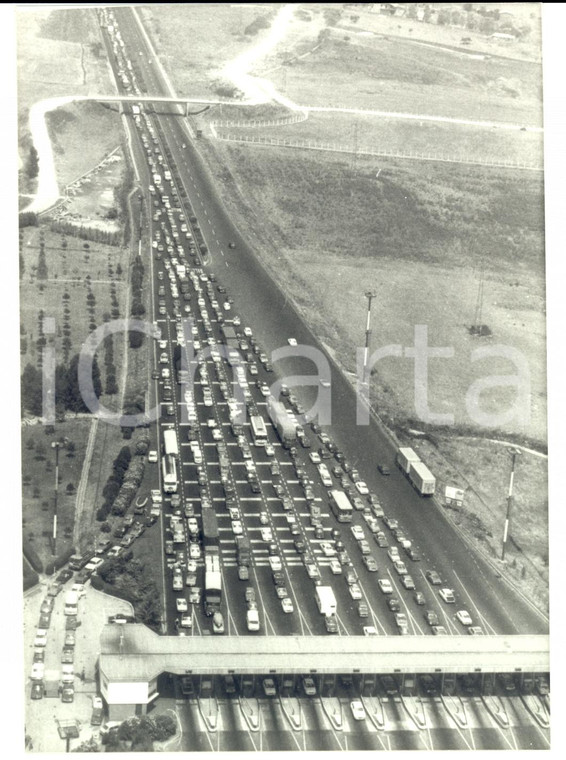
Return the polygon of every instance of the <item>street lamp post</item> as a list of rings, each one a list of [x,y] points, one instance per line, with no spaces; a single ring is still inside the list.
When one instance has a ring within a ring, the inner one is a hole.
[[[516,458],[521,452],[516,449],[510,449],[512,460],[508,495],[507,500],[507,508],[504,529],[501,560],[504,561],[509,533],[509,527],[514,498],[513,494],[515,466]]]
[[[365,296],[368,300],[366,327],[365,339],[364,360],[363,369],[362,384],[365,385],[366,381],[370,339],[371,333],[371,305],[372,299],[376,297],[377,294],[373,291],[367,290]]]
[[[55,451],[55,475],[54,498],[53,530],[52,531],[52,553],[54,557],[56,554],[57,524],[58,496],[59,474],[59,449],[62,444],[58,441],[55,441],[51,444]]]

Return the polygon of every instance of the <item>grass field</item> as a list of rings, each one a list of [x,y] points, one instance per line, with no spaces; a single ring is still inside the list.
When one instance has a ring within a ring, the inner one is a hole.
[[[20,327],[25,349],[21,355],[22,367],[29,362],[37,364],[38,350],[35,343],[39,337],[39,311],[43,310],[44,316],[54,318],[56,332],[52,339],[57,363],[63,362],[64,354],[63,340],[66,336],[65,324],[69,326],[69,357],[79,352],[91,329],[91,321],[97,327],[103,324],[105,314],[111,314],[112,308],[110,285],[114,282],[121,316],[124,316],[126,300],[125,275],[117,273],[118,264],[126,272],[128,253],[120,248],[92,242],[87,243],[88,249],[84,249],[85,242],[74,237],[65,237],[66,248],[62,246],[63,237],[45,227],[45,254],[48,276],[48,280],[38,280],[36,274],[39,255],[39,228],[29,227],[23,230],[22,254],[25,268],[20,284]],[[121,372],[123,351],[121,335],[114,338],[114,357],[118,379]],[[87,299],[89,291],[94,295],[94,309],[92,318]],[[104,385],[104,355],[99,351],[98,360]],[[113,397],[105,399],[112,409]],[[90,282],[85,278],[90,274]],[[70,296],[64,299],[65,292]]]
[[[115,111],[96,103],[87,102],[67,105],[51,112],[46,116],[55,159],[58,182],[61,188],[91,169],[109,152],[119,145],[122,132],[122,127],[119,114]]]
[[[237,56],[257,42],[263,32],[251,36],[244,33],[245,29],[255,20],[270,13],[267,9],[252,6],[232,8],[226,4],[213,6],[184,4],[145,7],[140,10],[154,44],[178,94],[196,97],[212,96],[219,81],[217,75],[223,64]]]
[[[273,72],[268,76],[282,92],[300,105],[350,107],[442,116],[465,119],[508,122],[520,124],[542,125],[542,73],[539,65],[501,59],[471,60],[434,48],[414,45],[400,40],[378,39],[352,42],[334,34],[311,55]]]
[[[542,135],[536,133],[517,131],[508,131],[471,126],[396,119],[340,113],[311,113],[306,121],[288,125],[249,128],[241,127],[224,127],[218,129],[219,135],[253,138],[288,140],[309,140],[314,144],[327,143],[344,146],[353,152],[362,152],[366,150],[395,151],[404,155],[424,154],[468,161],[488,161],[523,163],[533,166],[543,166]],[[239,119],[245,118],[248,112],[240,109]]]
[[[59,466],[58,527],[57,554],[61,554],[72,546],[76,496],[76,490],[79,484],[91,421],[85,418],[57,423],[54,434],[47,435],[45,426],[35,425],[22,428],[22,504],[23,538],[24,544],[29,543],[35,550],[45,564],[52,556],[50,538],[52,534],[54,503],[55,469],[55,453],[51,445],[52,441],[66,438],[75,444],[74,456],[69,457],[67,449],[59,449]],[[67,493],[67,487],[71,483],[74,491]],[[31,441],[34,447],[29,448]]]
[[[46,98],[65,95],[109,93],[113,92],[113,86],[109,78],[106,58],[102,54],[101,40],[94,9],[50,10],[31,8],[19,8],[17,12],[18,142],[21,162],[25,164],[31,142],[28,123],[29,109],[33,103]],[[101,105],[67,106],[67,130],[65,152],[69,166],[62,160],[60,170],[63,184],[81,174],[100,159],[108,148],[108,140],[119,122],[115,120],[112,129],[110,123],[117,115],[110,116]],[[22,192],[33,191],[33,186],[22,177]],[[98,107],[98,123],[103,125],[102,129],[89,120]],[[74,140],[76,155],[70,160],[69,144]]]

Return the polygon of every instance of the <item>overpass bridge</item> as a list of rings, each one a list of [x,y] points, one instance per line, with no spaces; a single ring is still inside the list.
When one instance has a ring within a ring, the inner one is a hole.
[[[229,675],[245,678],[253,686],[255,680],[270,676],[277,679],[310,675],[320,683],[332,684],[338,676],[349,676],[361,688],[374,683],[378,675],[393,675],[400,684],[418,675],[431,674],[440,678],[473,675],[480,685],[493,683],[495,674],[508,673],[523,677],[547,676],[550,670],[548,637],[539,635],[503,636],[307,636],[161,636],[140,624],[108,624],[102,630],[99,663],[101,689],[111,714],[120,714],[126,708],[138,713],[159,696],[158,680],[164,673],[198,679]]]
[[[158,103],[176,105],[184,107],[184,116],[192,115],[189,110],[191,105],[201,105],[205,106],[226,105],[227,101],[208,99],[169,97],[158,95],[154,96],[150,95],[77,95],[71,100],[80,101],[91,101],[105,103],[131,104],[133,106],[139,106],[143,104],[151,104],[153,105]]]

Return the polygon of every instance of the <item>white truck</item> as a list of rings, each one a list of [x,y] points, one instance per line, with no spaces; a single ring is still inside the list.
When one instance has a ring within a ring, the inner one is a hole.
[[[337,607],[336,600],[332,587],[328,586],[317,586],[315,589],[315,598],[320,613],[327,617],[336,614]]]
[[[176,431],[173,429],[169,429],[164,431],[163,435],[164,443],[164,451],[166,455],[180,456],[179,455],[178,443]]]
[[[403,472],[408,476],[411,465],[411,463],[420,461],[419,457],[413,449],[408,447],[403,447],[398,450],[396,461],[398,465]]]
[[[433,495],[435,491],[436,481],[435,477],[421,460],[418,462],[411,462],[408,476],[413,485],[420,494],[425,496],[429,496]]]

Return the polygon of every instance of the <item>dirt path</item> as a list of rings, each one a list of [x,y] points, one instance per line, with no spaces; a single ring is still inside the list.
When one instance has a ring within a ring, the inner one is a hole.
[[[98,417],[94,416],[92,421],[86,448],[81,477],[77,491],[75,510],[75,516],[73,534],[73,543],[77,551],[79,550],[80,541],[80,537],[86,534],[83,524],[86,517],[85,500],[85,496],[96,437],[98,425]],[[89,506],[94,508],[94,504]]]

